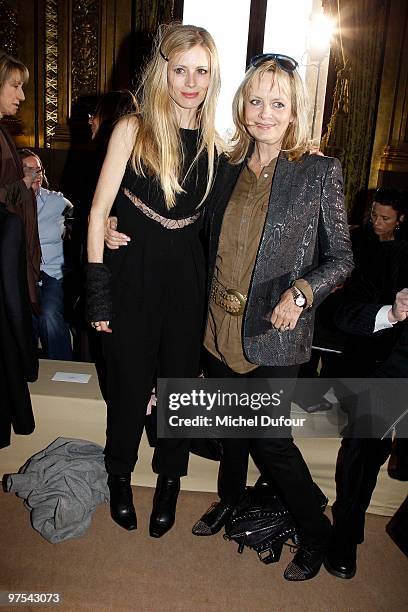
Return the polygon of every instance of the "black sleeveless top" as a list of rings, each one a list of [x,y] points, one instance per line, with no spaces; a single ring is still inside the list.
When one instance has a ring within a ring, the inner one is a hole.
[[[158,179],[147,174],[146,177],[136,175],[130,163],[128,163],[118,196],[117,206],[119,221],[123,210],[121,204],[123,195],[143,214],[157,223],[161,223],[160,218],[171,220],[191,219],[195,217],[200,218],[202,211],[202,206],[198,207],[205,193],[207,178],[208,159],[206,154],[201,155],[194,165],[190,167],[197,153],[198,146],[199,130],[180,129],[184,156],[182,176],[180,183],[185,192],[176,194],[176,203],[173,208],[167,209],[163,192]],[[171,230],[177,227],[170,227]]]
[[[116,317],[127,317],[126,313],[136,308],[136,301],[148,297],[149,303],[153,302],[159,287],[167,286],[170,292],[174,290],[177,279],[182,279],[191,292],[190,302],[194,297],[195,304],[202,303],[204,296],[205,260],[199,234],[204,205],[198,207],[205,193],[207,178],[208,159],[206,154],[201,156],[185,177],[185,175],[196,155],[199,135],[198,130],[181,130],[181,135],[184,153],[184,173],[185,179],[181,184],[186,193],[176,194],[176,205],[171,209],[167,210],[163,192],[157,179],[149,175],[145,177],[136,175],[131,165],[128,165],[115,201],[115,205],[118,222],[118,230],[128,235],[131,239],[127,246],[112,251],[105,249],[105,262],[112,270],[113,303]]]

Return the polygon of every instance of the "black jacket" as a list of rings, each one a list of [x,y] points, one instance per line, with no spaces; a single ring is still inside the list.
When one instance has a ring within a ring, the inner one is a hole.
[[[34,340],[26,271],[25,241],[22,220],[16,215],[9,212],[0,203],[0,448],[10,444],[11,425],[17,434],[31,434],[35,427],[27,381],[35,381],[38,374],[38,362]]]
[[[376,315],[382,306],[393,302],[397,291],[408,286],[408,262],[406,258],[400,260],[400,265],[390,269],[387,260],[383,258],[383,269],[377,268],[371,273],[355,277],[347,289],[344,302],[336,314],[336,322],[343,331],[354,334],[350,341],[345,355],[348,370],[345,374],[350,377],[386,378],[399,380],[373,386],[374,391],[370,395],[370,400],[362,401],[360,405],[353,406],[353,419],[354,435],[358,437],[367,437],[367,427],[366,423],[370,423],[371,434],[378,437],[384,435],[403,413],[406,409],[408,370],[408,320],[397,323],[391,328],[374,333]],[[400,436],[408,436],[408,417],[406,416],[397,427]],[[402,254],[401,245],[396,245],[396,249],[390,249],[390,253]]]
[[[342,283],[351,272],[353,264],[349,235],[343,199],[341,164],[336,159],[313,155],[306,155],[299,161],[290,161],[281,153],[276,167],[266,219],[253,273],[244,317],[243,334],[243,344],[247,358],[254,364],[280,366],[299,364],[309,360],[313,333],[314,310],[338,283]],[[225,164],[218,173],[207,224],[209,239],[209,285],[213,275],[222,223],[225,211],[242,167]],[[314,296],[314,307],[304,311],[293,331],[282,333],[273,328],[270,322],[270,316],[282,293],[298,278],[305,278],[311,286]]]
[[[372,376],[376,367],[387,360],[400,338],[404,325],[399,323],[392,327],[373,334],[376,316],[381,307],[386,304],[392,304],[398,291],[408,286],[408,241],[392,241],[379,244],[376,250],[372,252],[371,263],[358,270],[342,294],[342,303],[335,314],[335,322],[341,330],[347,334],[344,351],[348,371],[344,375],[365,377]],[[408,364],[406,375],[408,375]]]

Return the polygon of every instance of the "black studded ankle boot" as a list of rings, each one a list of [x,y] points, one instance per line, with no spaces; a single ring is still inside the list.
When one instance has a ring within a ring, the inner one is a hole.
[[[234,507],[221,501],[212,504],[201,518],[195,524],[192,529],[192,534],[199,536],[209,536],[218,533],[225,525],[233,513]]]
[[[125,474],[117,475],[109,474],[107,483],[110,493],[110,505],[111,517],[118,525],[127,530],[133,530],[137,528],[137,520],[135,510],[133,503],[132,491],[130,483],[131,479],[131,474]]]
[[[176,477],[170,477],[163,475],[159,475],[157,481],[153,502],[153,506],[150,519],[149,532],[151,537],[160,538],[171,529],[175,521],[175,515],[178,496],[180,489],[180,478]]]

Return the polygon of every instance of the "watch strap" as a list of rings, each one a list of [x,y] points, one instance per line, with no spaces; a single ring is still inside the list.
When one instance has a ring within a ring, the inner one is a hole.
[[[302,278],[298,278],[292,283],[298,290],[302,292],[306,299],[306,308],[310,308],[313,304],[314,300],[313,290],[309,282]]]
[[[304,299],[304,303],[302,304],[296,304],[296,305],[300,306],[304,308],[307,306],[307,302],[306,298],[302,292],[294,285],[293,284],[290,288],[295,304],[299,297],[300,298]]]

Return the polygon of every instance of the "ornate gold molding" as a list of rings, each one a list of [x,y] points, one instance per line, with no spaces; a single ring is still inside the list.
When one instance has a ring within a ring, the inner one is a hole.
[[[98,34],[100,26],[100,0],[74,0],[72,4],[72,57],[71,64],[72,86],[72,103],[74,104],[80,96],[87,95],[97,94],[98,84]]]
[[[45,147],[51,147],[51,140],[55,133],[55,129],[58,123],[58,80],[57,76],[58,70],[58,5],[57,0],[46,0],[45,9],[45,81],[44,85],[45,97]]]
[[[408,172],[408,130],[406,101],[408,92],[408,66],[405,60],[408,50],[408,5],[406,0],[392,0],[389,4],[389,13],[386,32],[385,49],[381,87],[378,106],[375,139],[374,139],[369,182],[369,188],[377,188],[380,178],[379,172],[398,173]],[[392,177],[389,177],[389,184],[392,185]]]
[[[408,150],[402,150],[401,148],[390,146],[386,146],[380,161],[380,165],[379,170],[387,172],[408,172]]]
[[[66,149],[71,146],[76,149],[85,148],[90,145],[89,128],[87,121],[87,112],[93,110],[97,96],[107,91],[131,86],[132,78],[144,56],[142,52],[150,53],[151,41],[158,24],[171,19],[174,1],[168,0],[49,0],[50,7],[57,6],[58,20],[58,64],[57,85],[54,90],[50,89],[53,79],[49,78],[50,92],[47,102],[49,113],[47,121],[48,139],[52,148]],[[57,93],[57,124],[53,123],[55,114],[53,93]],[[51,40],[48,54],[51,64],[56,59],[52,54]],[[146,49],[144,46],[146,30]]]
[[[84,99],[90,96],[96,96],[99,92],[98,82],[100,55],[101,3],[105,0],[57,0],[58,11],[58,122],[56,126],[51,147],[65,149],[74,144],[76,148],[89,146],[89,130],[86,119],[86,114],[89,109],[84,103]]]

